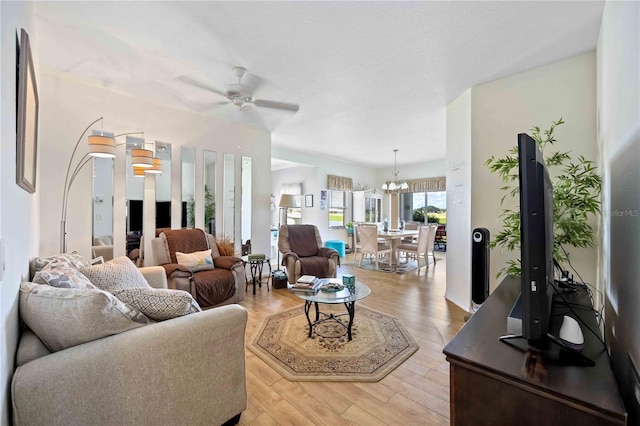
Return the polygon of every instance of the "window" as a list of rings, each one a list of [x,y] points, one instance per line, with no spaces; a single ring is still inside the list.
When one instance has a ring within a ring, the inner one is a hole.
[[[430,191],[428,192],[406,193],[400,194],[401,218],[408,222],[412,221],[417,222],[427,222],[434,223],[437,221],[441,224],[446,224],[446,191]]]
[[[345,224],[345,191],[330,190],[328,191],[329,205],[329,228],[344,228]]]

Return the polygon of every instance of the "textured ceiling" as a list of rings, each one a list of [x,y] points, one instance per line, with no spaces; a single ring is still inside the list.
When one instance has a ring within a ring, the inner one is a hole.
[[[393,166],[393,148],[398,148],[398,165],[443,159],[445,155],[445,107],[468,87],[595,49],[604,3],[599,1],[542,2],[534,1],[498,2],[87,2],[35,2],[39,64],[86,79],[96,80],[106,88],[223,119],[246,122],[272,131],[273,146],[343,159],[374,168]],[[296,114],[255,107],[239,112],[232,104],[219,104],[226,98],[184,81],[190,79],[222,91],[235,80],[231,68],[238,65],[248,68],[256,98],[298,103],[301,109]]]

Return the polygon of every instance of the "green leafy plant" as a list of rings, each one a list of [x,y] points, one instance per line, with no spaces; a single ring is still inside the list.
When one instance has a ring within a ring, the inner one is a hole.
[[[433,214],[428,214],[427,217],[427,223],[432,223],[439,224],[440,222],[440,218]]]
[[[204,219],[205,227],[208,227],[210,220],[215,217],[215,202],[209,188],[205,183],[204,194]],[[191,228],[195,227],[195,201],[193,198],[188,202],[187,209],[187,227]]]
[[[541,131],[537,126],[531,127],[531,136],[539,146],[553,182],[554,212],[554,257],[560,262],[567,261],[567,256],[563,246],[582,247],[592,247],[594,240],[594,230],[588,222],[590,216],[600,213],[600,196],[602,181],[592,161],[580,155],[576,161],[572,160],[570,153],[557,150],[551,153],[544,150],[553,147],[557,141],[554,134],[556,128],[565,123],[561,118],[553,123],[548,130]],[[508,199],[519,199],[518,164],[518,151],[517,146],[508,151],[505,157],[497,158],[493,156],[487,160],[485,164],[491,172],[499,175],[505,184],[501,189],[505,192],[501,200],[501,206]],[[502,213],[502,229],[490,243],[491,248],[498,246],[503,250],[512,251],[520,251],[520,209],[505,208]],[[498,272],[497,277],[504,275],[521,275],[520,259],[508,261],[506,266]]]

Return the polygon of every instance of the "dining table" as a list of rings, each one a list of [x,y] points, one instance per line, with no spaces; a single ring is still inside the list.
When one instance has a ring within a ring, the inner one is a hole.
[[[390,242],[391,249],[391,253],[390,266],[393,267],[397,266],[399,262],[398,259],[398,247],[400,243],[403,238],[412,237],[417,237],[419,230],[408,230],[390,229],[386,231],[379,229],[377,234],[377,238],[386,240]]]

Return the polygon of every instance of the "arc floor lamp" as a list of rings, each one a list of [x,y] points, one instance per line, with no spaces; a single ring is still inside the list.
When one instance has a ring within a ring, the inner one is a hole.
[[[150,150],[144,149],[144,132],[131,132],[123,133],[112,136],[105,136],[101,129],[100,135],[88,135],[88,152],[74,165],[74,158],[82,139],[92,126],[104,119],[100,117],[87,126],[76,142],[70,159],[68,165],[64,183],[62,208],[60,226],[60,252],[64,254],[67,250],[67,210],[69,191],[75,179],[84,166],[94,157],[113,158],[116,156],[116,143],[115,138],[127,135],[138,134],[142,134],[143,142],[143,149],[132,149],[131,154],[131,162],[133,166],[151,170],[157,165],[154,161],[154,153]]]

